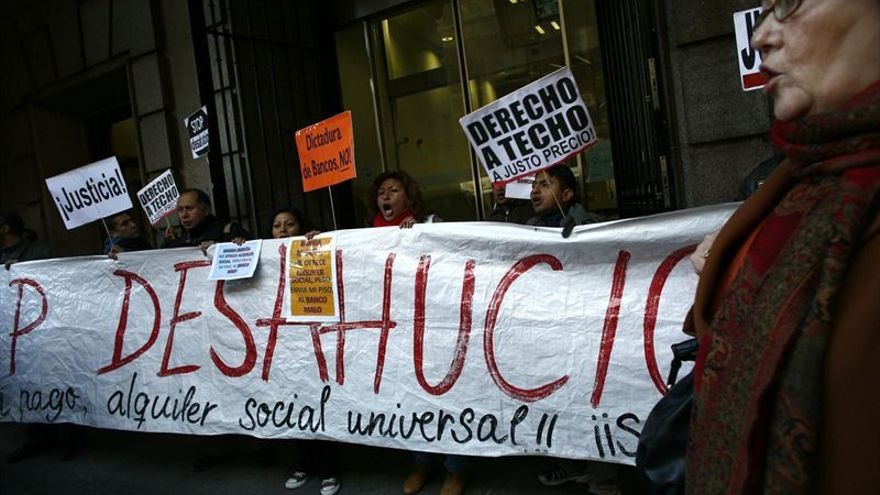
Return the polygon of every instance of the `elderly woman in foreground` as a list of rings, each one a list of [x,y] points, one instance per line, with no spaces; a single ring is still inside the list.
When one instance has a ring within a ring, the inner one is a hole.
[[[713,245],[698,287],[692,321],[701,345],[696,365],[694,406],[687,457],[686,489],[689,494],[818,493],[876,493],[880,483],[880,203],[880,0],[764,0],[761,21],[751,41],[764,57],[762,71],[769,79],[764,91],[772,97],[775,119],[771,133],[774,145],[788,157],[763,185],[728,221]]]

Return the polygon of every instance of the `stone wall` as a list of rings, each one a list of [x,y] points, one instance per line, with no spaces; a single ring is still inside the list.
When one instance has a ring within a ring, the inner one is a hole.
[[[680,157],[686,205],[691,207],[730,201],[735,197],[740,181],[760,162],[773,154],[767,137],[770,121],[767,98],[759,91],[744,92],[740,86],[732,17],[735,12],[755,7],[755,2],[746,0],[665,0],[665,10],[669,42],[669,56],[680,150]]]
[[[182,118],[199,105],[186,2],[171,0],[15,0],[0,4],[0,163],[0,209],[20,211],[27,225],[53,246],[57,255],[90,254],[99,250],[104,228],[95,223],[67,232],[45,188],[44,179],[116,153],[108,129],[111,124],[130,118],[128,139],[136,141],[129,156],[119,156],[129,188],[136,189],[167,168],[197,170],[189,156]],[[210,180],[205,174],[187,173],[184,184],[209,189]]]

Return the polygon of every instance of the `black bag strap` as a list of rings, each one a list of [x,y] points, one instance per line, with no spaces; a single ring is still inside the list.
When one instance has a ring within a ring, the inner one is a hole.
[[[667,381],[667,387],[670,388],[676,383],[678,373],[681,367],[682,362],[695,360],[698,347],[698,338],[693,338],[674,344],[671,347],[673,354],[673,360],[670,367],[669,375]]]

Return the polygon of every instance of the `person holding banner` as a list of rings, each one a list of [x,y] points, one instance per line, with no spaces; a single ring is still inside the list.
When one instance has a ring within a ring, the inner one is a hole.
[[[181,192],[177,204],[177,212],[181,225],[185,231],[178,237],[170,226],[165,231],[165,238],[162,244],[161,248],[194,247],[200,247],[204,254],[209,246],[217,242],[227,242],[234,238],[248,240],[252,237],[236,223],[229,224],[230,230],[226,231],[222,223],[211,212],[211,200],[203,190],[191,188]],[[229,439],[220,439],[214,438],[206,449],[206,454],[196,460],[193,464],[193,469],[197,472],[206,471],[232,458],[241,449],[236,446],[231,446]]]
[[[491,213],[487,216],[486,220],[490,221],[521,224],[525,224],[533,215],[533,211],[528,201],[520,199],[510,198],[506,196],[506,188],[504,184],[497,183],[493,184],[492,191],[494,203]]]
[[[558,164],[537,173],[532,187],[531,198],[535,216],[527,221],[527,225],[554,227],[566,227],[567,221],[571,226],[597,222],[601,220],[599,216],[589,212],[577,201],[577,181],[569,166],[563,164]],[[572,482],[588,484],[590,493],[598,495],[619,495],[616,466],[609,463],[569,460],[562,460],[537,475],[538,481],[545,486],[557,486],[567,482]]]
[[[320,479],[320,495],[335,495],[341,488],[338,464],[339,453],[337,443],[328,441],[314,440],[307,442],[308,447],[303,449],[305,455],[300,456],[303,462],[301,469],[296,469],[285,482],[284,486],[288,489],[296,489],[305,485],[313,473]],[[272,217],[271,229],[273,239],[282,239],[302,235],[313,236],[318,232],[311,229],[311,223],[302,212],[295,208],[284,208],[275,212]]]
[[[161,248],[171,248],[193,246],[199,246],[205,251],[207,247],[216,242],[227,242],[234,238],[249,239],[253,237],[238,224],[233,222],[228,225],[229,230],[224,229],[223,225],[211,212],[211,204],[210,199],[206,193],[199,189],[192,188],[182,191],[178,199],[177,211],[180,222],[184,230],[182,234],[178,237],[170,226],[165,231],[165,239]]]
[[[137,224],[133,219],[131,211],[129,210],[111,215],[104,220],[107,226],[109,237],[104,240],[102,252],[113,258],[115,258],[118,253],[132,251],[138,251],[151,249],[151,247],[143,238]]]
[[[410,228],[416,223],[432,223],[440,220],[435,215],[429,213],[423,202],[421,192],[418,184],[410,175],[403,171],[390,171],[379,175],[374,181],[372,191],[376,208],[369,220],[368,225],[373,227],[396,226],[403,228]]]
[[[388,171],[375,178],[372,189],[376,209],[369,224],[374,227],[395,226],[402,228],[411,228],[416,222],[432,223],[438,221],[435,215],[429,213],[422,200],[421,192],[417,182],[408,173],[401,171]],[[448,471],[440,495],[461,495],[466,482],[466,459],[461,455],[445,455],[444,467]],[[431,455],[424,452],[414,452],[414,467],[404,482],[403,490],[406,495],[413,495],[423,488],[430,474]]]
[[[558,164],[538,172],[532,187],[531,198],[533,208],[535,215],[526,222],[527,225],[554,227],[564,227],[567,221],[580,225],[601,221],[600,216],[589,212],[576,200],[578,188],[577,180],[570,168],[564,164]]]
[[[39,260],[51,257],[51,251],[48,246],[36,240],[27,239],[22,219],[16,212],[9,211],[0,213],[0,262],[8,269],[11,264],[18,262]]]
[[[307,235],[312,232],[318,233],[312,229],[312,224],[301,211],[295,208],[283,208],[275,212],[272,217],[271,231],[273,238],[278,239],[292,237],[302,235]]]
[[[0,212],[0,262],[8,270],[14,264],[18,262],[35,261],[51,257],[51,250],[48,246],[29,236],[21,218],[18,213],[12,211]],[[63,428],[59,425],[30,424],[27,429],[25,442],[16,448],[5,460],[9,463],[15,463],[42,453],[57,444],[60,438],[62,443],[64,459],[68,459],[74,456],[80,446],[76,441],[81,438],[81,430],[76,430],[72,427]]]
[[[833,493],[874,493],[880,485],[880,423],[880,338],[880,152],[880,3],[876,0],[764,0],[752,44],[760,51],[775,119],[771,129],[772,142],[787,157],[762,185],[730,218],[714,241],[700,277],[687,332],[697,334],[699,349],[694,370],[694,393],[685,471],[685,489],[688,494]]]

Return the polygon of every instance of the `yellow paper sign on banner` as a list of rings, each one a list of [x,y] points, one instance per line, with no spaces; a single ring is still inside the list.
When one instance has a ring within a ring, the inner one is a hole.
[[[309,240],[292,240],[289,261],[290,299],[291,317],[312,317],[322,320],[336,317],[336,307],[333,286],[334,284],[332,238],[316,238]]]

